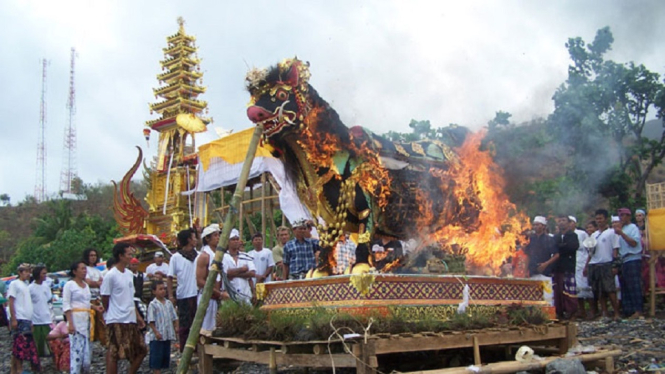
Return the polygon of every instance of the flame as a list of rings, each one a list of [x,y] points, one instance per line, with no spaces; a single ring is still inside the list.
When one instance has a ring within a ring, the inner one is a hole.
[[[350,135],[352,141],[347,144],[343,144],[339,137],[328,131],[318,130],[319,121],[319,115],[325,112],[322,107],[313,107],[303,121],[305,126],[302,130],[301,137],[297,142],[305,151],[308,161],[318,169],[323,168],[334,169],[333,158],[339,150],[348,149],[357,157],[364,161],[354,171],[354,178],[364,190],[375,196],[378,207],[383,210],[388,203],[388,197],[390,193],[390,183],[391,179],[388,171],[382,164],[379,154],[368,145],[366,139],[358,145],[352,140],[354,136]],[[343,170],[334,175],[339,179]]]
[[[486,275],[499,275],[501,266],[507,258],[513,255],[516,244],[522,243],[523,239],[520,234],[528,225],[528,218],[511,203],[504,191],[505,181],[502,176],[502,169],[494,163],[488,151],[481,151],[479,147],[484,135],[484,131],[469,135],[464,143],[457,151],[460,161],[454,164],[447,170],[433,169],[429,172],[439,180],[443,190],[448,190],[452,187],[452,193],[456,198],[459,205],[457,210],[444,208],[437,220],[432,213],[433,202],[428,200],[425,193],[418,194],[421,216],[417,219],[419,227],[427,227],[426,232],[421,233],[424,238],[421,248],[429,244],[438,243],[445,248],[461,250],[466,253],[466,264],[468,270]],[[480,211],[476,225],[471,225],[468,213],[474,211],[466,207],[474,207]]]

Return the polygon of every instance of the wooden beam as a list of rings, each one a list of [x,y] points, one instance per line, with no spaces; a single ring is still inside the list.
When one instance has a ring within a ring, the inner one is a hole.
[[[262,185],[261,194],[261,231],[265,244],[266,234],[266,189],[267,185],[266,178],[266,174],[262,172],[261,177],[261,187]]]
[[[478,336],[474,336],[473,339],[473,349],[474,363],[477,367],[478,366],[482,364],[479,347],[480,348],[478,340]]]
[[[297,354],[285,354],[277,353],[274,355],[277,366],[291,366],[317,368],[327,368],[332,367],[332,363],[334,362],[335,367],[356,367],[356,360],[351,355],[345,354],[333,354],[331,359],[331,355]],[[232,349],[217,345],[205,345],[205,353],[212,356],[215,359],[234,359],[240,361],[253,362],[267,365],[270,364],[270,351],[255,352],[244,349]]]
[[[578,359],[583,362],[592,362],[605,359],[608,357],[618,356],[622,354],[622,350],[607,351],[573,356],[569,357],[563,357],[555,356],[546,358],[540,361],[536,361],[525,363],[514,361],[507,361],[478,366],[472,373],[489,374],[500,374],[515,373],[519,371],[541,370],[545,368],[548,364],[557,359],[564,359],[569,360],[574,359]],[[442,369],[410,372],[404,374],[468,374],[471,372],[465,367],[457,367],[453,368]]]
[[[497,345],[532,342],[537,342],[549,340],[566,338],[567,334],[566,326],[550,326],[544,333],[529,329],[513,330],[497,332],[485,332],[474,334],[468,334],[448,335],[433,337],[401,337],[397,339],[378,339],[375,341],[376,349],[376,354],[382,354],[404,352],[410,352],[447,349],[456,348],[473,348],[473,336],[478,336],[478,345]]]

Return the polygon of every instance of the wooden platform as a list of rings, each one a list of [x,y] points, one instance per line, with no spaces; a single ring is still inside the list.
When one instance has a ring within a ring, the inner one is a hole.
[[[555,347],[561,355],[576,343],[577,327],[573,324],[553,324],[528,328],[496,328],[477,331],[455,331],[439,333],[402,334],[398,335],[380,334],[346,340],[295,342],[263,341],[247,341],[237,338],[217,338],[202,335],[199,348],[201,372],[205,373],[212,372],[212,359],[227,359],[265,364],[274,369],[283,366],[292,366],[310,368],[355,367],[358,373],[375,373],[379,363],[379,356],[398,353],[437,351],[462,348],[472,348],[475,365],[481,365],[481,349],[489,347],[505,348],[508,352],[513,345],[525,345],[547,347]]]

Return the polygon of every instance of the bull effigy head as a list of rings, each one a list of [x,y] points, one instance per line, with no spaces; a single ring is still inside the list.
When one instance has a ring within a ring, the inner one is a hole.
[[[248,118],[254,123],[263,127],[264,139],[270,141],[298,128],[301,126],[310,109],[307,100],[307,93],[309,89],[308,81],[310,76],[309,69],[309,64],[294,58],[285,60],[270,69],[253,69],[247,74],[246,81],[247,88],[251,95],[247,111]]]

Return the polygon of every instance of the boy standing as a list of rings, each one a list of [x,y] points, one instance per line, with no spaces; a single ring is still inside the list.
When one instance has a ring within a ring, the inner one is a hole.
[[[147,319],[149,326],[147,337],[149,343],[150,353],[149,366],[155,374],[160,374],[162,369],[168,369],[170,364],[171,342],[177,339],[175,332],[178,328],[178,318],[173,304],[166,297],[166,288],[164,282],[157,280],[150,286],[155,297],[148,306]]]
[[[36,371],[40,371],[41,369],[36,347],[32,333],[32,323],[33,307],[30,292],[26,282],[30,276],[30,264],[22,264],[17,268],[18,276],[10,285],[7,293],[9,301],[9,307],[11,316],[10,325],[13,339],[11,363],[11,373],[15,374],[22,373],[23,360],[28,360]]]
[[[105,316],[108,334],[108,347],[106,357],[107,373],[112,374],[117,373],[117,361],[124,359],[130,361],[129,373],[137,373],[143,359],[147,353],[144,338],[140,331],[145,325],[144,321],[139,314],[133,302],[134,290],[133,273],[127,268],[132,258],[132,247],[126,243],[117,243],[113,249],[113,255],[116,261],[116,265],[107,275],[102,284],[101,289],[102,302],[105,310],[107,311]]]

